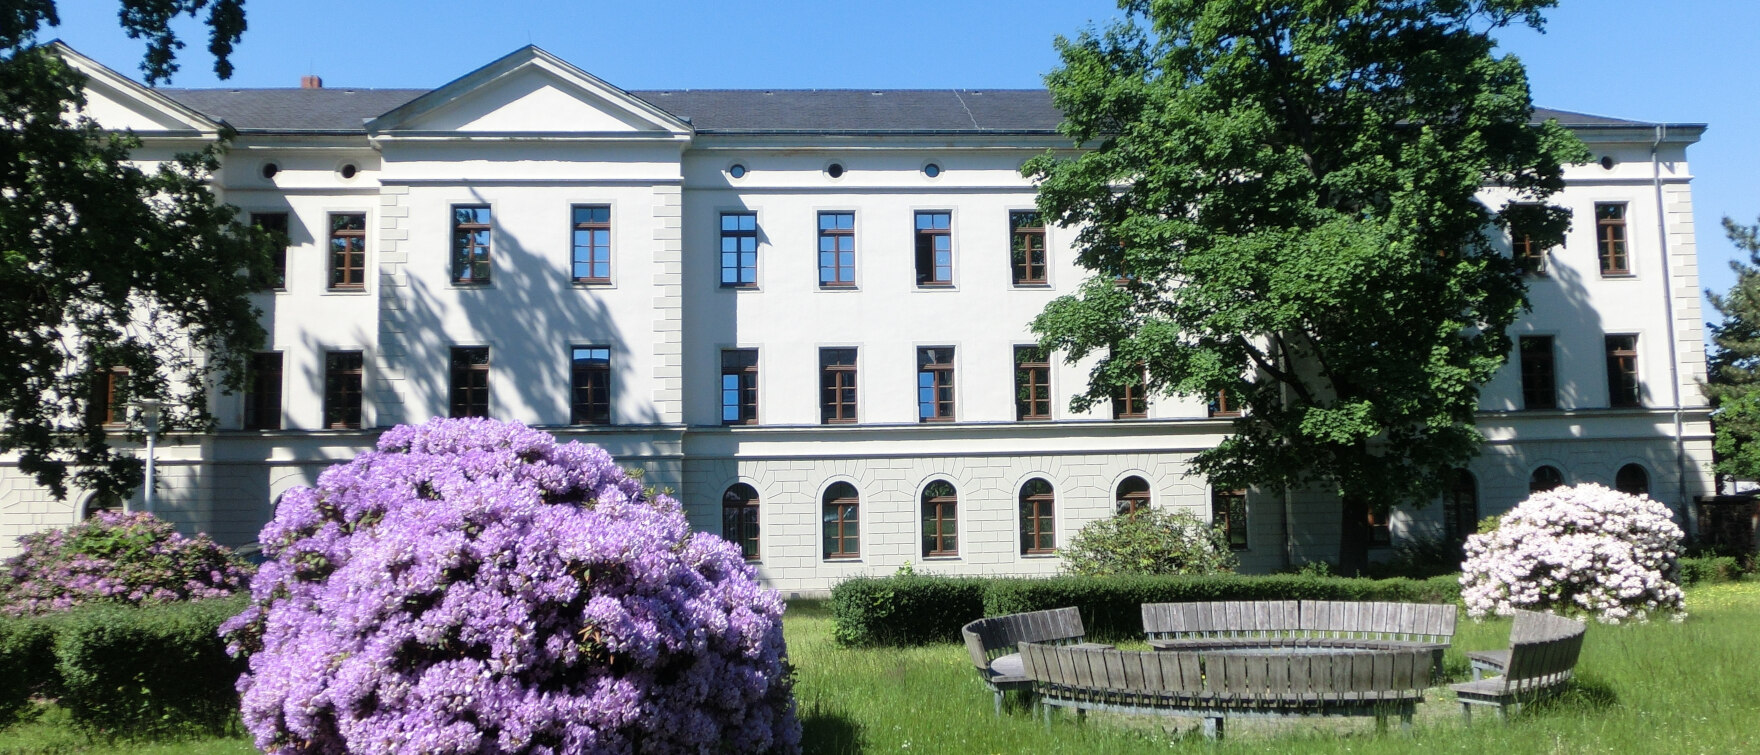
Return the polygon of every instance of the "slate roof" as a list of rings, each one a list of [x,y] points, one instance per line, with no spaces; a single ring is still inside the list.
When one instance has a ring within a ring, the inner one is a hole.
[[[629,93],[689,122],[700,133],[967,133],[1032,134],[1053,132],[1061,118],[1046,90],[677,90],[633,91]],[[418,89],[191,89],[165,88],[157,91],[193,109],[244,131],[363,132],[365,122],[430,91]],[[1648,126],[1657,124],[1547,109],[1535,109],[1536,121],[1557,118],[1565,126],[1592,128]]]

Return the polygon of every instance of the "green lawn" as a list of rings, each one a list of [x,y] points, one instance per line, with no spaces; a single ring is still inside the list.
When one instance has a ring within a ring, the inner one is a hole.
[[[792,659],[799,672],[797,693],[808,753],[904,752],[955,753],[1080,752],[1114,753],[1217,752],[1388,752],[1555,753],[1619,752],[1716,753],[1760,752],[1760,656],[1754,649],[1760,622],[1760,581],[1697,587],[1687,593],[1691,618],[1685,623],[1590,628],[1575,690],[1550,704],[1532,707],[1506,727],[1483,715],[1471,729],[1462,729],[1457,707],[1437,691],[1421,709],[1411,740],[1394,732],[1377,736],[1371,720],[1231,722],[1228,743],[1216,749],[1195,737],[1195,720],[1095,715],[1079,726],[1072,717],[1059,716],[1049,733],[1024,709],[1007,710],[1000,721],[992,716],[989,693],[976,678],[962,646],[949,644],[907,649],[850,650],[830,641],[830,616],[819,603],[791,604],[785,627]],[[68,729],[60,713],[52,708],[36,721],[0,731],[0,753],[245,753],[253,751],[244,737],[157,743],[93,742]],[[1463,623],[1454,641],[1457,649],[1496,648],[1506,642],[1507,622]],[[1466,667],[1458,649],[1450,652],[1449,665],[1457,674]]]

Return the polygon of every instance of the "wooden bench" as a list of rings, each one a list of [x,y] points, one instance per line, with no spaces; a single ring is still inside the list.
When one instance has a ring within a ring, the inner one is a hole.
[[[1245,601],[1144,604],[1141,608],[1143,624],[1150,646],[1158,650],[1202,649],[1215,646],[1215,640],[1274,639],[1323,646],[1350,647],[1367,645],[1397,649],[1429,650],[1437,674],[1441,672],[1443,655],[1456,629],[1457,607],[1452,604],[1426,604],[1375,602],[1305,601]]]
[[[1584,622],[1538,612],[1517,609],[1511,632],[1509,649],[1499,651],[1475,651],[1467,654],[1473,669],[1474,681],[1450,685],[1461,705],[1464,718],[1470,724],[1472,707],[1476,705],[1496,706],[1500,718],[1506,718],[1510,708],[1518,711],[1523,703],[1562,689],[1573,675],[1586,631]],[[1486,679],[1481,677],[1484,671],[1494,671],[1502,675]]]
[[[981,678],[994,694],[996,715],[1000,715],[1004,691],[1032,689],[1032,682],[1024,673],[1023,662],[1016,646],[1023,642],[1053,645],[1071,645],[1085,643],[1085,631],[1079,610],[1071,607],[980,619],[963,626],[962,635],[972,660]]]
[[[1383,726],[1388,715],[1399,714],[1404,729],[1409,729],[1413,712],[1431,681],[1431,664],[1428,650],[1406,649],[1329,653],[1293,653],[1124,651],[1023,642],[1020,647],[1026,673],[1049,727],[1052,708],[1201,717],[1206,737],[1221,738],[1225,719],[1234,717],[1374,715]]]

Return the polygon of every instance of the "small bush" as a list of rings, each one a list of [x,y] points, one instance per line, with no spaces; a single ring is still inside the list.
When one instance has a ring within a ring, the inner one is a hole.
[[[979,578],[959,578],[910,574],[884,578],[854,578],[840,583],[833,588],[829,605],[834,620],[833,637],[841,644],[852,646],[905,646],[959,640],[961,626],[984,615],[985,590],[990,581]]]
[[[112,734],[219,733],[225,730],[237,714],[239,697],[235,687],[244,664],[229,657],[218,630],[222,624],[243,609],[247,602],[242,597],[143,607],[99,605],[82,608],[54,622],[54,650],[60,687],[57,703],[69,711],[76,726],[89,731]]]
[[[46,692],[53,687],[54,661],[54,637],[48,622],[23,618],[0,617],[0,729],[12,723],[28,708],[30,695]]]
[[[1707,556],[1705,557],[1684,557],[1679,560],[1682,585],[1735,581],[1741,579],[1745,573],[1739,560],[1732,556]]]
[[[1229,547],[1225,532],[1204,522],[1188,512],[1162,509],[1148,509],[1094,521],[1083,527],[1059,553],[1069,574],[1086,576],[1213,574],[1232,571],[1238,562]]]
[[[1628,495],[1593,483],[1536,493],[1507,514],[1493,533],[1470,536],[1465,547],[1468,557],[1461,577],[1463,597],[1471,616],[1508,615],[1518,608],[1587,613],[1607,623],[1646,618],[1652,611],[1682,612],[1683,602],[1677,558],[1682,534],[1665,506],[1648,498]]]
[[[18,616],[63,611],[89,603],[144,605],[222,597],[243,589],[250,570],[246,563],[202,534],[192,538],[180,535],[170,523],[146,513],[101,512],[98,516],[65,529],[42,530],[19,538],[24,551],[8,560],[0,574],[0,613]]]

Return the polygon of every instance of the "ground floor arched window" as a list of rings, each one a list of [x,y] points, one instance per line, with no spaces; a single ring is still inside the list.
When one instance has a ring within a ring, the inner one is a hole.
[[[1121,481],[1118,486],[1115,497],[1115,514],[1122,515],[1129,515],[1148,508],[1150,504],[1150,486],[1143,478],[1136,476],[1130,476]]]
[[[1644,467],[1635,463],[1623,465],[1616,474],[1615,481],[1615,488],[1621,492],[1635,496],[1648,496],[1650,491],[1650,483],[1649,476]]]
[[[922,497],[923,544],[922,556],[958,556],[957,513],[957,492],[952,484],[944,480],[937,480],[930,483],[924,490]]]
[[[746,560],[755,560],[759,558],[760,535],[759,496],[753,487],[743,482],[731,486],[724,492],[722,505],[723,521],[723,537],[739,546]]]
[[[1531,494],[1547,491],[1565,485],[1563,473],[1555,467],[1548,465],[1543,465],[1533,471],[1530,478],[1529,487]]]
[[[822,501],[823,535],[823,553],[825,559],[840,559],[857,558],[860,554],[859,519],[859,494],[855,487],[847,482],[836,482],[827,489]]]
[[[1054,508],[1055,504],[1054,490],[1049,482],[1041,478],[1034,478],[1021,487],[1020,498],[1021,554],[1049,554],[1056,552]]]

